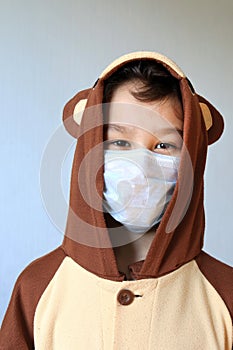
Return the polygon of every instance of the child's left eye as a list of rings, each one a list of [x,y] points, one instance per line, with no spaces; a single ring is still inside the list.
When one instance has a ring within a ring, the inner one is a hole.
[[[181,147],[180,149],[179,145],[170,143],[166,143],[160,142],[162,143],[159,143],[155,146],[154,151],[156,153],[167,155],[175,156],[179,156],[180,155]]]
[[[164,149],[177,148],[173,145],[168,143],[158,143],[160,144],[156,145],[156,149]]]

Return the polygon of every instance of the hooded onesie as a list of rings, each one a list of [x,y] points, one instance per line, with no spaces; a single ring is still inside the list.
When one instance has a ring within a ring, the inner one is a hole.
[[[107,67],[99,77],[94,86],[78,93],[65,105],[63,116],[63,122],[68,132],[77,139],[72,170],[68,218],[63,242],[57,249],[31,263],[21,274],[16,282],[0,333],[0,350],[78,350],[128,350],[156,350],[231,350],[233,334],[232,324],[233,308],[233,268],[217,260],[202,250],[204,229],[205,225],[203,199],[203,177],[208,146],[218,140],[223,130],[223,119],[219,112],[205,99],[196,93],[187,77],[175,63],[163,55],[152,52],[136,52],[122,56]],[[155,60],[163,65],[179,82],[182,100],[184,119],[183,141],[177,182],[171,199],[156,230],[154,237],[144,260],[133,262],[129,267],[131,279],[127,279],[119,270],[102,206],[104,186],[103,145],[103,111],[102,106],[104,81],[119,68],[132,60]]]

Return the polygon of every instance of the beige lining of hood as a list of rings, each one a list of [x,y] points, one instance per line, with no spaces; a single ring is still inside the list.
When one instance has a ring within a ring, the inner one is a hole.
[[[161,54],[155,52],[145,51],[140,52],[139,50],[139,52],[135,52],[124,55],[115,60],[101,73],[100,77],[101,79],[105,77],[112,69],[122,64],[123,63],[127,63],[127,61],[129,61],[137,59],[154,59],[160,61],[162,62],[160,63],[164,63],[173,69],[180,77],[184,78],[186,77],[183,71],[179,68],[177,64],[167,57]]]

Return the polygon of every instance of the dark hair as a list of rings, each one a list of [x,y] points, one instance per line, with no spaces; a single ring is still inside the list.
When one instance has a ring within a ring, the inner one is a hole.
[[[116,88],[125,83],[130,82],[141,83],[137,87],[135,83],[135,91],[131,91],[131,94],[137,99],[141,101],[149,102],[157,100],[162,100],[169,96],[179,97],[177,98],[182,102],[179,84],[179,80],[173,77],[169,71],[160,63],[153,60],[145,59],[147,60],[137,60],[130,62],[126,64],[121,67],[108,78],[104,81],[104,95],[103,102],[110,102],[114,92]]]

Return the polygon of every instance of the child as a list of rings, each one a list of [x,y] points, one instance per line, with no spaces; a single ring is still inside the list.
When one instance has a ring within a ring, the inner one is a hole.
[[[68,131],[78,139],[72,170],[69,213],[63,244],[51,253],[35,261],[24,270],[16,283],[0,334],[0,349],[108,349],[153,349],[178,350],[183,349],[228,350],[232,349],[232,330],[233,296],[232,291],[233,269],[202,252],[204,226],[203,191],[203,177],[207,147],[221,136],[223,129],[222,117],[210,103],[195,93],[189,81],[175,63],[160,54],[149,52],[136,52],[122,57],[114,62],[101,74],[94,87],[80,92],[64,108],[64,124]]]

